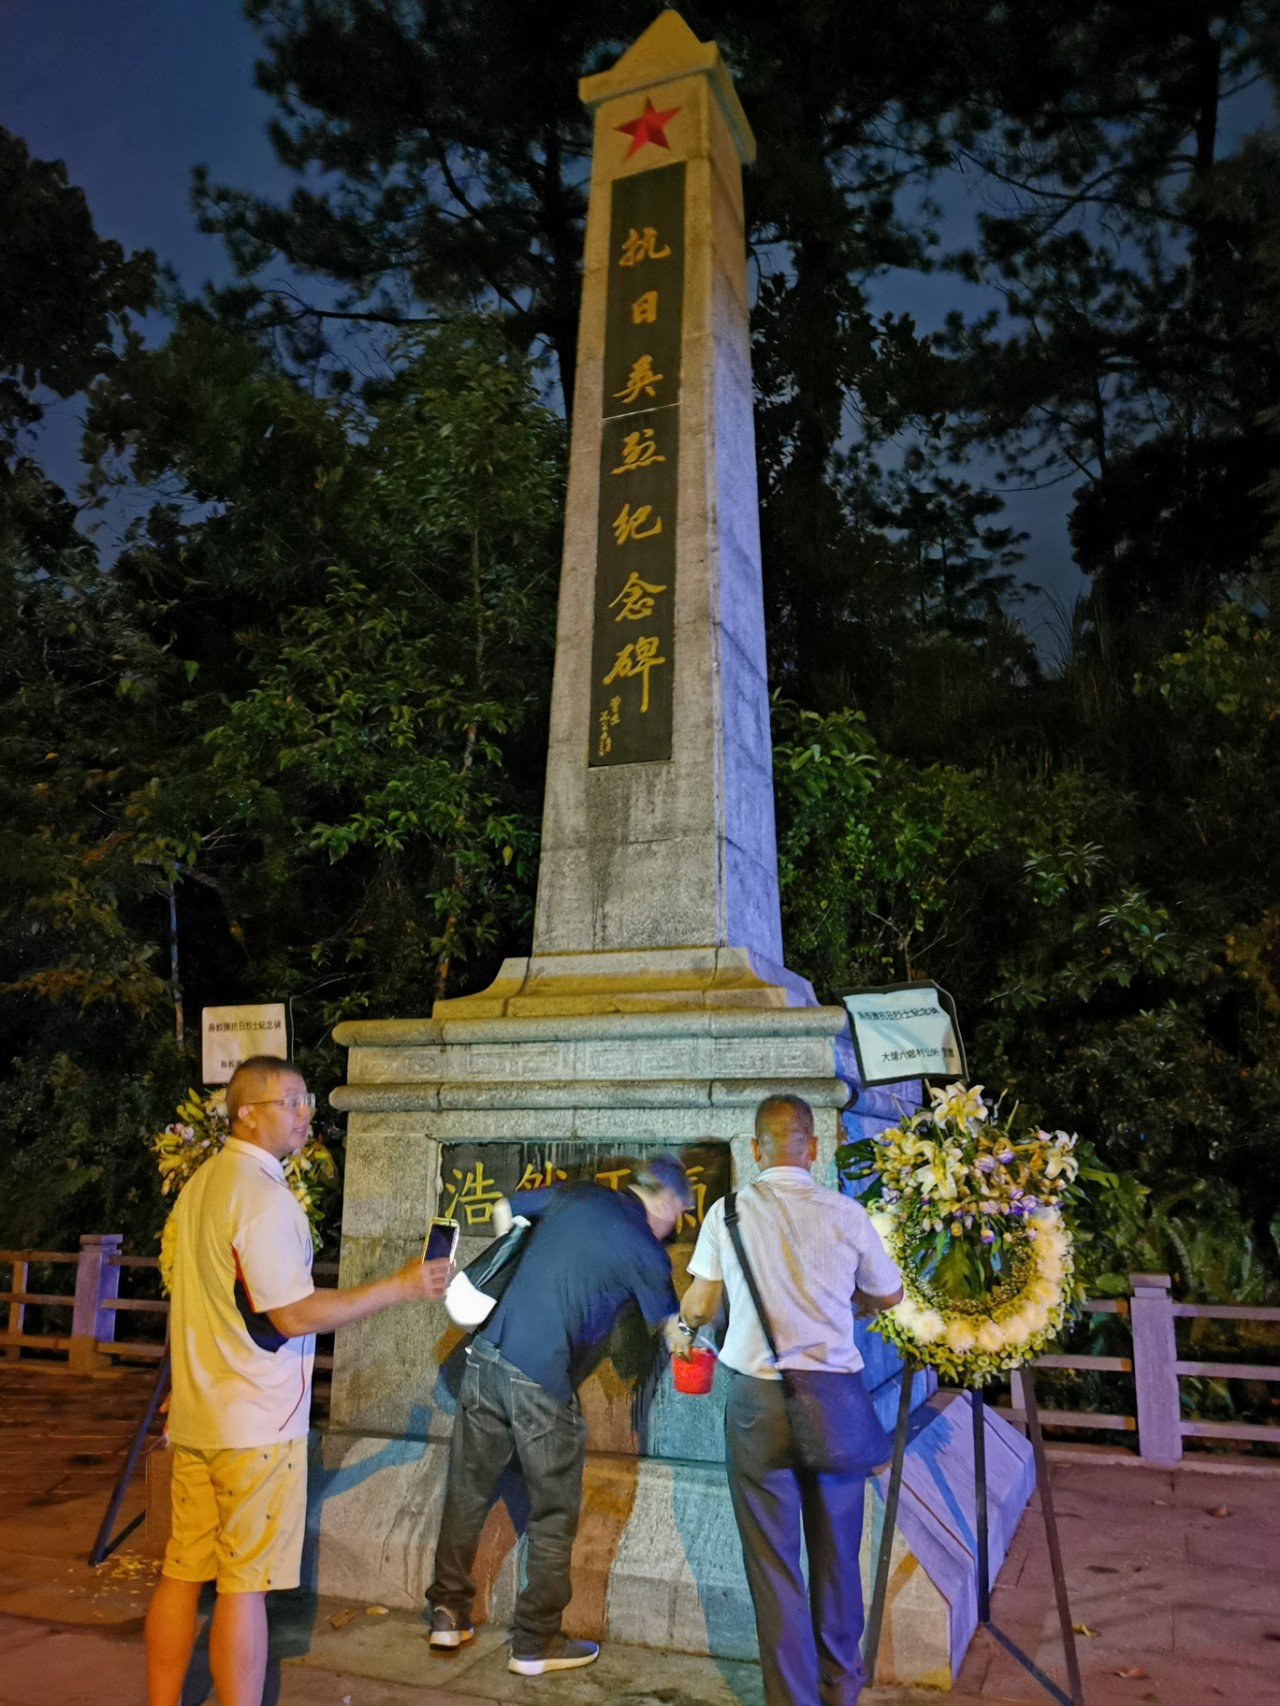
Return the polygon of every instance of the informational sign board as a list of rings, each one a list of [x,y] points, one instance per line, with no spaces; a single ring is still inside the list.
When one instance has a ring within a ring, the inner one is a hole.
[[[589,707],[588,762],[591,767],[670,760],[672,754],[680,375],[683,304],[685,163],[680,162],[617,180],[612,187],[610,268],[607,284],[592,681]]]
[[[228,1083],[240,1062],[255,1055],[288,1058],[289,1050],[286,1010],[284,1003],[207,1007],[202,1010],[202,1060],[204,1085],[211,1086]]]
[[[440,1198],[436,1214],[458,1219],[464,1234],[488,1230],[494,1204],[505,1196],[518,1214],[520,1192],[566,1182],[595,1182],[616,1190],[625,1189],[646,1153],[658,1153],[658,1146],[634,1146],[625,1153],[589,1142],[496,1142],[445,1143],[442,1150]],[[677,1152],[689,1175],[695,1202],[675,1235],[676,1242],[693,1242],[711,1203],[726,1195],[730,1186],[730,1149],[725,1142],[709,1141],[681,1147]]]
[[[924,1078],[939,1082],[967,1077],[967,1069],[954,1004],[949,994],[931,982],[908,982],[841,992],[839,996],[850,1016],[860,1084],[867,1087],[899,1082],[905,1079]]]

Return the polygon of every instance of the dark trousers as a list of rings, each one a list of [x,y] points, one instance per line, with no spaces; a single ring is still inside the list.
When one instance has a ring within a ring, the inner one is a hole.
[[[725,1417],[730,1489],[755,1613],[766,1706],[855,1706],[866,1676],[859,1651],[864,1622],[859,1556],[862,1531],[865,1475],[831,1475],[795,1468],[781,1384],[734,1373]],[[801,1568],[801,1531],[808,1552],[809,1586],[807,1597]]]
[[[471,1621],[474,1585],[471,1569],[496,1483],[514,1456],[528,1493],[526,1580],[516,1602],[513,1632],[517,1644],[534,1647],[559,1633],[562,1613],[571,1596],[570,1560],[580,1512],[586,1424],[576,1403],[566,1405],[501,1357],[489,1342],[476,1338],[469,1347],[452,1437],[446,1493],[428,1601],[465,1623]]]

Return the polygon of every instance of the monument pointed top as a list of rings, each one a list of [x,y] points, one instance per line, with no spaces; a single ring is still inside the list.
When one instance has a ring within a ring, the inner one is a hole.
[[[702,69],[710,53],[717,51],[714,43],[702,43],[677,11],[668,8],[640,35],[615,63],[613,73],[632,73],[638,70],[656,71],[664,77],[691,69]]]
[[[707,76],[744,163],[754,161],[756,142],[717,44],[701,42],[678,12],[667,8],[608,70],[579,80],[579,97],[592,111],[606,100],[645,91],[678,78],[701,74]]]

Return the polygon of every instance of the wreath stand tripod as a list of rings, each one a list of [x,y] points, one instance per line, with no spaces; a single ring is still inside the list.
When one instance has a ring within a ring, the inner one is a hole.
[[[170,1382],[170,1351],[166,1343],[146,1407],[135,1430],[87,1561],[91,1567],[97,1567],[142,1523],[146,1514],[145,1509],[112,1538],[112,1531],[145,1440],[161,1400]]]
[[[1019,1369],[1029,1439],[1031,1444],[1067,1670],[1069,1693],[1065,1693],[991,1619],[987,1474],[986,1470],[985,1405],[982,1387],[970,1388],[976,1499],[975,1511],[978,1621],[1010,1655],[1022,1665],[1060,1706],[1085,1706],[1076,1644],[1032,1370],[1028,1365]],[[904,1466],[913,1378],[919,1365],[904,1358],[892,1461],[863,1658],[869,1683],[873,1684],[886,1603],[889,1568]]]

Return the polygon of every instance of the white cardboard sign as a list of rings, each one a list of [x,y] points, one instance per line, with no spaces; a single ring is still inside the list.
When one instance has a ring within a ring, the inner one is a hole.
[[[202,1010],[202,1060],[204,1085],[210,1086],[228,1083],[242,1060],[258,1055],[287,1058],[289,1053],[286,1009],[283,1003],[207,1007]]]
[[[882,986],[840,993],[850,1019],[861,1085],[868,1087],[917,1078],[944,1081],[966,1077],[965,1059],[953,1002],[948,994],[933,984],[920,982]]]

